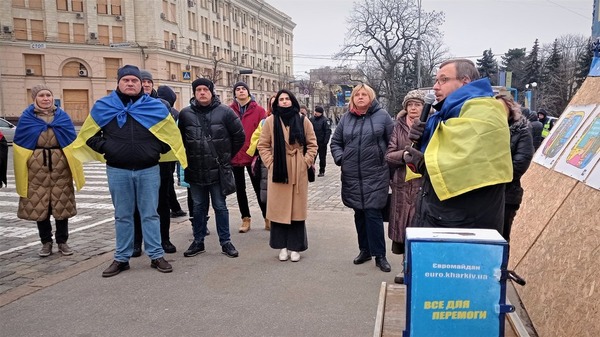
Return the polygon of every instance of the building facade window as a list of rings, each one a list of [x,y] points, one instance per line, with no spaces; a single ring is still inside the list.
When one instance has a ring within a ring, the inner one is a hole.
[[[28,39],[27,28],[27,20],[25,19],[17,18],[13,18],[14,29],[15,37],[18,40],[26,40]]]
[[[35,54],[23,54],[24,58],[24,63],[27,75],[28,74],[29,74],[37,76],[42,76],[43,74],[43,66],[42,68],[43,60],[43,55]]]
[[[85,43],[86,41],[85,29],[84,24],[74,23],[73,24],[73,42],[76,43]]]
[[[109,30],[109,26],[105,25],[98,25],[98,40],[99,44],[104,45],[109,45],[110,41]]]
[[[68,10],[67,3],[68,0],[56,0],[56,2],[57,10],[62,11],[66,11]]]
[[[31,28],[31,40],[36,41],[45,41],[45,37],[44,22],[43,20],[30,20]]]
[[[71,0],[71,10],[74,12],[83,12],[83,1],[81,0]]]
[[[70,42],[70,38],[69,23],[67,22],[58,22],[58,41],[64,43],[68,43]]]
[[[104,58],[105,68],[106,78],[109,79],[117,79],[117,72],[121,65],[121,59],[117,58]]]
[[[25,0],[12,0],[12,7],[25,8]]]

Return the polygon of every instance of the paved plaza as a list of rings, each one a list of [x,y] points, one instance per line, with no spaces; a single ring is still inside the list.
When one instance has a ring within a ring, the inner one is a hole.
[[[9,186],[0,190],[0,317],[0,331],[11,336],[29,336],[59,333],[70,336],[114,336],[132,334],[143,336],[186,335],[221,336],[364,336],[372,334],[380,285],[382,281],[392,282],[396,271],[400,271],[400,259],[396,256],[388,256],[393,269],[391,273],[383,273],[372,263],[356,266],[351,263],[358,251],[352,211],[343,206],[340,197],[339,169],[329,156],[326,176],[310,184],[308,230],[309,249],[298,263],[277,261],[277,252],[268,246],[269,232],[265,231],[255,196],[249,194],[253,220],[252,230],[245,234],[238,233],[240,218],[235,195],[228,197],[232,241],[240,252],[240,258],[230,259],[220,253],[213,216],[208,224],[213,233],[206,238],[206,253],[186,259],[182,254],[192,240],[191,227],[187,217],[172,219],[172,242],[178,247],[178,253],[165,255],[175,268],[172,274],[161,274],[150,268],[146,255],[131,260],[131,269],[109,279],[101,277],[101,271],[111,263],[114,246],[113,208],[108,190],[104,165],[97,163],[85,164],[86,186],[76,195],[78,215],[70,220],[70,244],[76,253],[70,257],[56,252],[46,259],[37,256],[40,245],[35,222],[21,220],[16,217],[18,199],[13,182],[12,161],[9,165]],[[185,188],[177,187],[176,191],[183,208],[187,209]]]

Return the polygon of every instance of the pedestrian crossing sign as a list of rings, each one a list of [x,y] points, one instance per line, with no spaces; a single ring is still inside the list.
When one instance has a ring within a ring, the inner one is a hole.
[[[183,77],[182,75],[183,80],[190,80],[191,78],[191,72],[189,71],[183,71],[182,73]]]

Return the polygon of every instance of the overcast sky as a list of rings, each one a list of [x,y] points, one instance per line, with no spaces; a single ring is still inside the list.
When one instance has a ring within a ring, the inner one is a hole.
[[[422,0],[422,9],[426,11],[437,10],[445,13],[445,21],[441,26],[441,30],[444,34],[444,41],[452,56],[461,57],[481,57],[483,50],[491,48],[495,55],[503,54],[511,48],[527,48],[528,52],[537,37],[542,45],[552,43],[555,38],[568,34],[591,35],[593,0]],[[341,50],[347,30],[351,27],[345,22],[353,7],[353,0],[265,0],[271,5],[290,16],[296,24],[294,31],[294,75],[301,76],[310,69],[325,66],[335,66],[340,63],[331,60],[331,56]]]

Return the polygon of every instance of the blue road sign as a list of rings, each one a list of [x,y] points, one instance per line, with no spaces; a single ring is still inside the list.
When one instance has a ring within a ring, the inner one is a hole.
[[[182,75],[183,79],[184,80],[190,80],[191,78],[191,72],[189,71],[184,71],[182,72],[183,76]]]

